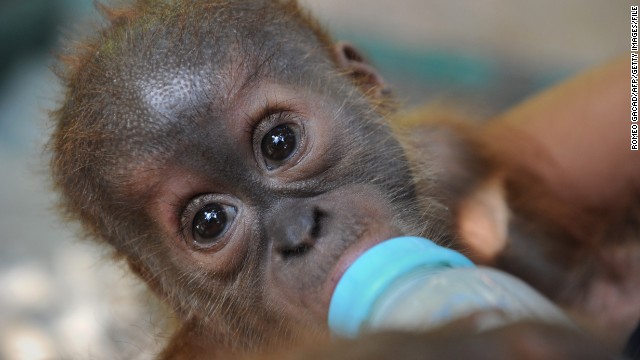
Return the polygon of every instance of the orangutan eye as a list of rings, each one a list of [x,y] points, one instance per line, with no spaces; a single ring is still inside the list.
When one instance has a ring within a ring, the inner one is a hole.
[[[282,124],[273,128],[266,133],[261,142],[261,151],[269,170],[276,168],[289,158],[296,152],[299,142],[299,130],[297,125],[291,124]]]
[[[237,211],[234,207],[228,205],[217,203],[209,203],[201,208],[195,215],[192,222],[192,230],[191,232],[194,244],[199,247],[206,248],[214,246],[222,237],[227,230],[234,219]]]

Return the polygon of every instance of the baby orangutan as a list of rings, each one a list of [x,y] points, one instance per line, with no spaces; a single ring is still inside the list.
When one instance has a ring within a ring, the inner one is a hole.
[[[610,85],[588,95],[542,97],[484,126],[446,121],[426,121],[427,114],[398,115],[382,78],[350,44],[333,42],[315,20],[291,0],[246,0],[154,1],[140,0],[125,8],[102,8],[111,24],[64,58],[65,99],[54,115],[56,126],[50,142],[53,178],[66,215],[81,222],[88,235],[109,244],[152,291],[174,309],[182,324],[160,358],[227,358],[233,354],[263,353],[311,338],[318,344],[329,340],[326,320],[329,298],[339,277],[358,254],[377,243],[398,235],[419,235],[464,252],[478,262],[493,265],[521,277],[574,315],[588,319],[603,343],[621,345],[640,318],[639,157],[631,157],[624,143],[617,143],[615,120],[623,106]],[[464,333],[445,343],[453,349],[473,351],[475,335]],[[599,98],[614,110],[607,115],[581,107]],[[592,76],[615,83],[610,74],[627,65],[621,63]],[[498,344],[504,334],[499,332],[487,344]],[[559,137],[570,128],[571,139]]]

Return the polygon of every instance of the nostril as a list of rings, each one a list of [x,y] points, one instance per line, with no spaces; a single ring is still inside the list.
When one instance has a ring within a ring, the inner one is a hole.
[[[326,216],[325,213],[320,210],[316,208],[314,208],[313,213],[313,225],[310,231],[310,235],[314,240],[320,237],[321,230],[322,228],[321,224],[324,217]]]
[[[304,219],[296,225],[289,226],[284,237],[279,238],[278,253],[285,259],[290,259],[296,257],[300,257],[312,250],[316,242],[321,235],[323,227],[322,224],[326,214],[317,208],[314,208],[298,219]]]
[[[308,244],[304,243],[301,244],[293,248],[282,249],[280,252],[282,257],[286,260],[294,257],[298,257],[301,256],[305,254],[311,250],[312,246]]]

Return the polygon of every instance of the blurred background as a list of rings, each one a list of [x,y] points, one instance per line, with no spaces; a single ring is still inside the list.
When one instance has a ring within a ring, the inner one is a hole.
[[[91,0],[1,0],[0,8],[0,359],[147,359],[153,356],[163,341],[164,324],[155,301],[123,267],[110,261],[108,250],[76,237],[73,224],[63,224],[53,210],[55,198],[50,189],[43,145],[51,128],[46,114],[61,100],[62,90],[50,68],[61,39],[81,32],[97,19]],[[618,55],[628,54],[630,2],[615,0],[549,0],[527,1],[503,0],[300,0],[330,28],[336,39],[348,40],[358,46],[378,68],[404,103],[410,105],[428,101],[444,102],[472,110],[477,117],[489,117],[529,95],[566,77]]]

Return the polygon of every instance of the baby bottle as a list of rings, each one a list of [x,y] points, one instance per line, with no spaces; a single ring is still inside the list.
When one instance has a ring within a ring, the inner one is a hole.
[[[476,266],[463,255],[453,250],[439,246],[426,239],[417,237],[399,237],[382,242],[364,252],[346,271],[338,283],[331,299],[328,317],[329,327],[333,333],[345,337],[354,337],[364,333],[385,330],[425,330],[480,311],[491,310],[478,327],[479,331],[511,322],[526,319],[538,319],[543,321],[570,324],[568,318],[552,303],[522,281],[508,274],[491,268]]]

